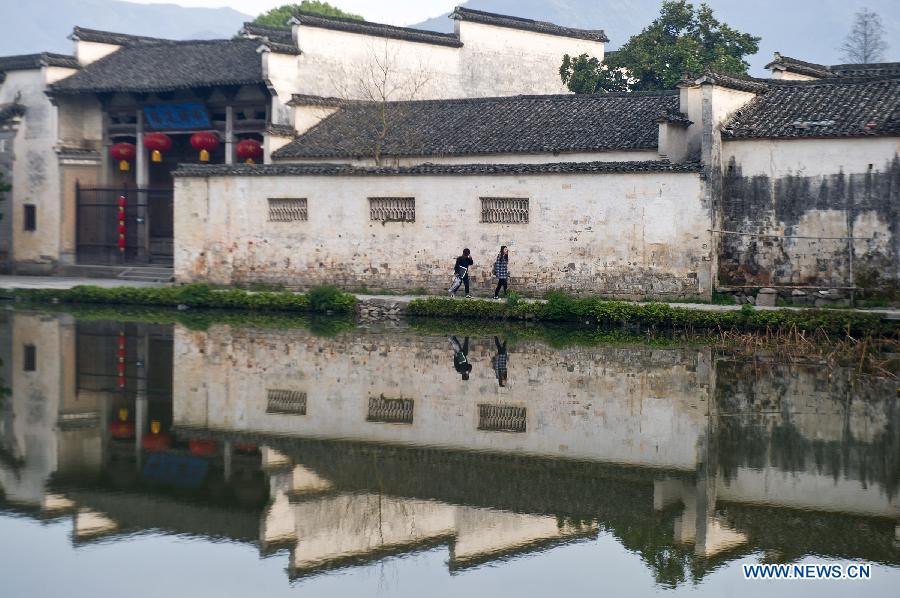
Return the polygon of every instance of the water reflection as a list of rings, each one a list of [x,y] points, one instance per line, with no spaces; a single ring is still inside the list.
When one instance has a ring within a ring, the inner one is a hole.
[[[0,407],[0,496],[5,509],[41,518],[71,517],[74,543],[127,540],[133,533],[149,530],[207,538],[224,538],[255,545],[261,554],[287,559],[288,575],[298,578],[442,546],[449,548],[448,568],[452,573],[612,533],[624,549],[638,553],[659,584],[669,587],[700,579],[719,566],[762,552],[769,561],[786,562],[808,555],[899,564],[900,415],[892,383],[854,380],[850,372],[738,359],[700,347],[603,346],[561,349],[491,337],[430,337],[399,331],[357,330],[322,339],[304,330],[273,330],[217,325],[202,331],[181,327],[78,321],[67,315],[12,313],[1,322],[0,375],[13,390]]]

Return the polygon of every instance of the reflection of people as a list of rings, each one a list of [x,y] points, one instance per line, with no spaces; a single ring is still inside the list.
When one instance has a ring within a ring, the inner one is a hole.
[[[497,351],[497,355],[493,359],[493,363],[498,382],[500,387],[505,387],[507,383],[508,373],[508,365],[507,342],[505,341],[501,344],[497,336],[495,336],[494,340]]]
[[[465,336],[462,346],[460,344],[457,338],[454,336],[449,339],[454,350],[454,366],[457,372],[461,374],[462,380],[468,380],[470,371],[472,370],[472,366],[468,361],[467,357],[469,349],[469,337]]]

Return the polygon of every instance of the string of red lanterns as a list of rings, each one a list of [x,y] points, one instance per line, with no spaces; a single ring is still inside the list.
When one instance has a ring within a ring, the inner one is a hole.
[[[118,222],[117,226],[118,240],[118,248],[120,253],[124,253],[126,248],[126,235],[125,237],[126,229],[126,203],[127,201],[125,196],[121,195],[118,199]]]

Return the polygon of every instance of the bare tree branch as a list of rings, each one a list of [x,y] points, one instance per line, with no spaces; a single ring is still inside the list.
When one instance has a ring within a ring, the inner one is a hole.
[[[843,59],[850,63],[870,63],[883,61],[888,44],[884,39],[885,31],[879,15],[867,8],[862,8],[856,13],[853,27],[841,47]]]

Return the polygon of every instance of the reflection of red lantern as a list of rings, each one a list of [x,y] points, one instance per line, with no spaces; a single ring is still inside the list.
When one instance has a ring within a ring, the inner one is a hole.
[[[171,443],[171,439],[169,435],[164,433],[157,434],[152,434],[144,436],[142,442],[143,449],[149,452],[157,452],[165,450],[169,448]]]
[[[247,138],[239,142],[236,146],[236,155],[247,164],[253,164],[258,161],[260,161],[263,155],[262,145],[256,139]]]
[[[110,148],[110,156],[119,161],[119,171],[126,171],[130,170],[129,162],[134,160],[136,153],[135,145],[127,142],[115,143]]]
[[[190,142],[192,147],[200,152],[199,159],[203,162],[209,161],[209,153],[215,151],[219,146],[219,140],[217,134],[213,132],[199,132],[191,135]]]
[[[163,133],[149,133],[144,135],[144,144],[147,149],[151,150],[151,158],[153,162],[162,162],[162,153],[171,149],[172,145],[172,139],[167,135]]]
[[[132,439],[135,435],[135,427],[134,423],[126,421],[115,421],[110,424],[110,435],[116,439]]]
[[[217,449],[217,443],[214,441],[206,439],[191,439],[189,442],[189,449],[192,455],[203,457],[208,457],[214,455]]]

